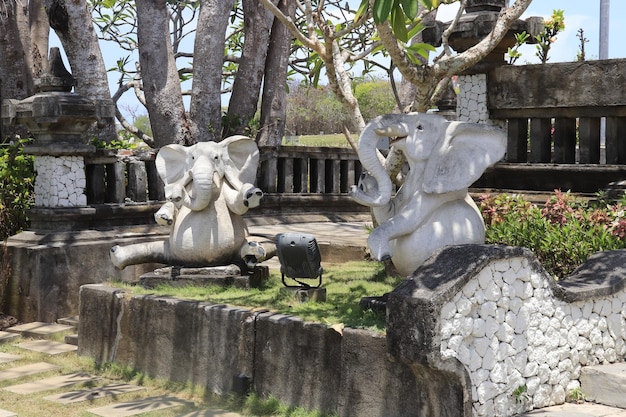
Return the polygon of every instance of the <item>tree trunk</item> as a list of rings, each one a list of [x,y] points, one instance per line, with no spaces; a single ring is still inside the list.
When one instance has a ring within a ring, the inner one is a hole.
[[[13,0],[0,3],[0,42],[0,99],[23,99],[33,94],[33,80],[31,71],[29,26],[28,21],[28,9],[26,3]],[[2,126],[0,133],[3,138],[17,134],[23,135],[27,134],[26,129],[16,126]]]
[[[257,109],[261,85],[263,77],[270,36],[270,30],[272,26],[273,16],[262,4],[255,0],[243,0],[245,39],[241,58],[234,83],[227,115],[228,124],[225,128],[224,136],[235,134],[249,134],[248,128],[249,122],[253,119]]]
[[[39,77],[46,68],[48,60],[49,38],[50,27],[42,0],[30,0],[28,3],[29,11],[31,46],[31,52],[33,73],[33,77]]]
[[[139,58],[147,108],[155,142],[155,146],[159,148],[170,143],[191,144],[195,141],[191,134],[191,126],[183,105],[181,86],[171,45],[169,30],[169,17],[166,5],[166,0],[136,0],[137,9],[138,43],[140,47]]]
[[[229,16],[236,0],[201,0],[201,3],[194,46],[194,67],[192,91],[190,106],[190,117],[193,121],[194,139],[198,141],[220,140],[222,129],[221,116],[222,118],[221,101],[222,69],[224,58],[223,52]]]
[[[50,27],[54,29],[62,44],[70,65],[72,74],[76,82],[75,91],[82,96],[112,106],[106,71],[96,32],[93,27],[92,18],[85,0],[45,0],[45,6],[48,16]],[[114,117],[106,117],[98,121],[98,130],[93,131],[100,139],[109,141],[116,138]]]
[[[261,107],[261,128],[256,140],[260,146],[280,147],[285,129],[287,104],[286,97],[287,75],[292,36],[287,27],[275,17],[272,27],[268,52],[265,68],[265,76]],[[295,15],[296,5],[293,0],[281,0],[278,5],[279,9],[286,15],[293,19]]]

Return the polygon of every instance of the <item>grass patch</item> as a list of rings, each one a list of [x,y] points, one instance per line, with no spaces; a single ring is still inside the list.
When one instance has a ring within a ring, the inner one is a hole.
[[[282,146],[301,146],[324,147],[351,147],[343,134],[327,134],[325,135],[305,135],[295,136],[297,139],[297,143],[291,142],[287,143],[287,139],[283,137]],[[353,136],[356,141],[356,135]]]
[[[378,296],[390,291],[399,284],[402,278],[389,276],[385,272],[384,265],[378,262],[356,261],[339,264],[324,264],[323,285],[327,292],[327,302],[300,302],[280,291],[283,286],[279,272],[271,269],[269,282],[262,288],[247,290],[229,287],[225,288],[214,286],[201,287],[193,286],[179,288],[165,285],[152,289],[116,282],[111,285],[123,288],[131,294],[144,295],[158,295],[252,308],[265,308],[278,313],[294,315],[306,320],[330,325],[341,324],[351,327],[363,328],[383,332],[385,328],[385,315],[369,310],[363,311],[358,304],[363,296]]]

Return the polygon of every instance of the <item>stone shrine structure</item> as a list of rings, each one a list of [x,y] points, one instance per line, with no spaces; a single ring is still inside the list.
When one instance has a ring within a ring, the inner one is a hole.
[[[82,97],[71,91],[74,84],[72,76],[64,67],[59,48],[51,48],[47,72],[40,78],[35,80],[36,94],[23,100],[5,100],[2,105],[2,118],[5,122],[25,125],[33,135],[36,142],[25,147],[24,153],[34,155],[36,176],[35,185],[35,207],[79,207],[87,205],[85,169],[84,156],[95,151],[95,147],[85,143],[84,134],[101,117],[113,117],[114,112],[113,108]]]

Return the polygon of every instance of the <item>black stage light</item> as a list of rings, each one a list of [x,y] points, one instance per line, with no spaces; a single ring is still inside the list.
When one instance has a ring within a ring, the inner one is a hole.
[[[321,257],[319,248],[316,240],[313,235],[307,234],[290,232],[276,235],[276,243],[277,253],[281,266],[282,282],[287,287],[317,288],[321,286],[323,269],[321,265]],[[314,279],[317,278],[318,282],[316,286],[312,286],[299,280],[300,279]],[[285,275],[299,284],[300,285],[288,285],[285,281]]]

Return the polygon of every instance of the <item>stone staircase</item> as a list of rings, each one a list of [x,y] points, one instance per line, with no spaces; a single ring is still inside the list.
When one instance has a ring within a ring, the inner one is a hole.
[[[193,402],[180,398],[174,394],[152,395],[146,387],[109,380],[82,372],[68,372],[54,360],[25,363],[22,355],[4,353],[0,351],[0,398],[7,399],[11,396],[22,398],[26,396],[37,396],[37,401],[41,401],[41,410],[28,409],[27,415],[4,409],[0,402],[0,417],[40,416],[43,410],[57,410],[58,415],[69,417],[88,414],[96,416],[111,417],[133,416],[138,414],[156,417],[162,415],[186,417],[241,417],[237,414],[218,409],[197,409]],[[45,358],[51,358],[57,355],[73,355],[77,350],[78,338],[76,332],[79,317],[60,318],[57,323],[48,323],[36,322],[15,326],[0,332],[0,344],[12,344],[25,352],[30,351],[37,352]],[[103,398],[114,398],[114,403]]]

